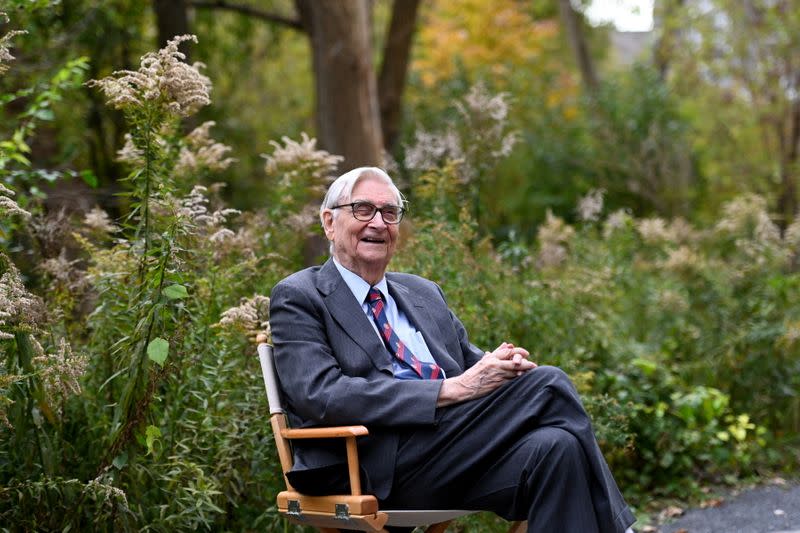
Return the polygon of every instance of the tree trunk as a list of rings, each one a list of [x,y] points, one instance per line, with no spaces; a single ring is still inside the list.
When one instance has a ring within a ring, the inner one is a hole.
[[[313,34],[312,19],[311,8],[312,0],[295,0],[294,2],[302,30],[306,32],[310,39]]]
[[[380,114],[384,144],[387,150],[391,149],[397,140],[401,118],[402,104],[402,96],[406,81],[413,35],[415,28],[420,0],[394,0],[391,21],[385,44],[381,69],[378,80],[378,90],[380,106]]]
[[[674,54],[674,48],[680,28],[675,21],[676,15],[684,6],[685,0],[667,0],[657,7],[654,24],[654,28],[660,28],[660,34],[653,47],[653,60],[661,81],[666,80],[668,74],[670,60]]]
[[[158,40],[159,48],[163,48],[169,40],[176,36],[190,33],[187,8],[185,0],[153,0],[153,8],[155,13],[158,32]],[[184,42],[179,45],[179,50],[186,55],[185,61],[189,64],[189,42]]]
[[[582,28],[580,18],[572,5],[570,0],[559,0],[559,6],[561,18],[576,58],[583,82],[590,95],[596,93],[599,83],[592,59],[589,53],[588,46]]]
[[[798,158],[800,147],[800,102],[796,102],[792,107],[788,132],[788,137],[784,140],[783,135],[779,135],[781,141],[781,163],[780,167],[781,191],[778,201],[778,209],[781,217],[780,224],[781,230],[785,230],[797,214],[798,204],[796,178],[798,166]]]
[[[318,139],[321,147],[345,158],[338,170],[343,171],[362,165],[379,165],[382,160],[383,139],[381,130],[376,80],[373,65],[368,0],[338,0],[334,2],[308,2],[304,7],[310,11],[310,32],[313,56],[313,68],[315,72]],[[304,12],[300,11],[301,20],[305,21]]]

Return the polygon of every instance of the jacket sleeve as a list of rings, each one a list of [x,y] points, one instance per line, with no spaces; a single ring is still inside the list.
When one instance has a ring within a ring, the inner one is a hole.
[[[284,281],[272,289],[270,315],[276,365],[282,390],[291,411],[302,419],[302,426],[360,424],[371,426],[385,426],[433,424],[441,380],[399,380],[374,368],[359,375],[345,375],[338,358],[343,355],[336,353],[326,329],[326,317],[330,321],[322,299],[312,290]]]

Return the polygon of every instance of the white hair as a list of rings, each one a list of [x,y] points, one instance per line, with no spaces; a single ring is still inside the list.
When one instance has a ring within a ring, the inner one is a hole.
[[[405,201],[402,194],[396,186],[391,178],[384,170],[377,167],[359,167],[339,176],[330,186],[320,207],[320,220],[324,227],[324,212],[336,205],[348,202],[356,184],[363,179],[372,178],[376,178],[386,183],[390,188],[399,206],[403,206]],[[334,210],[334,217],[337,215]]]
[[[358,182],[364,179],[377,179],[384,182],[388,185],[394,196],[398,205],[403,207],[405,200],[402,194],[394,183],[392,179],[383,169],[376,167],[358,167],[343,174],[336,179],[330,186],[321,204],[319,214],[321,223],[324,230],[324,215],[325,211],[332,209],[334,206],[349,202],[353,190]],[[333,253],[333,241],[330,244],[330,252]],[[333,217],[337,217],[337,211],[333,209]]]

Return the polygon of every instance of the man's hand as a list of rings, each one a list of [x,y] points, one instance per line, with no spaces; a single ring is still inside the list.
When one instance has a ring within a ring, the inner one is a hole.
[[[480,361],[460,375],[443,381],[437,403],[437,407],[449,405],[481,397],[493,391],[508,381],[517,377],[530,370],[534,369],[537,365],[527,359],[529,352],[523,348],[504,342],[492,352],[487,352]]]

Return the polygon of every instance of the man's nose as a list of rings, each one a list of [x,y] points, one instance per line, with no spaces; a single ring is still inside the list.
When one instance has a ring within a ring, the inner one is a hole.
[[[369,227],[374,227],[380,229],[384,228],[388,226],[383,219],[383,215],[380,211],[376,211],[375,214],[369,223]]]

